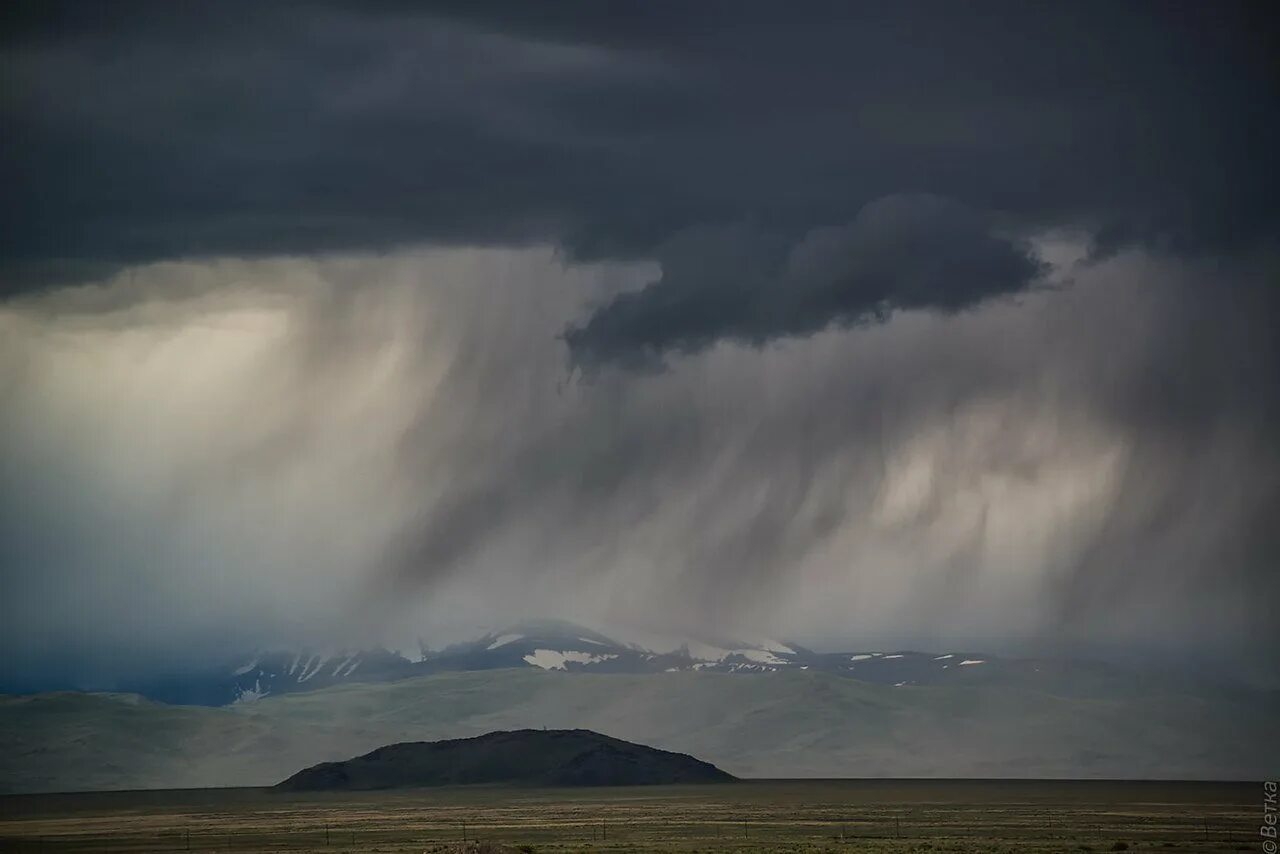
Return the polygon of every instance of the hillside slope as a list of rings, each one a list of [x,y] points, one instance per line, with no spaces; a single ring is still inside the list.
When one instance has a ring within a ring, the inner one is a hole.
[[[583,728],[703,758],[737,777],[1025,777],[1262,779],[1280,764],[1280,749],[1270,736],[1279,707],[1273,694],[1195,694],[1174,685],[1145,684],[1131,691],[1114,684],[1070,696],[1012,682],[898,687],[808,671],[757,674],[689,672],[602,675],[526,669],[439,674],[396,682],[347,685],[223,708],[168,706],[128,695],[50,694],[0,698],[0,789],[11,791],[269,785],[317,762],[342,760],[390,743],[468,737],[499,729]]]
[[[278,784],[276,788],[294,791],[361,790],[479,784],[518,784],[544,786],[652,785],[727,782],[734,778],[714,766],[691,757],[616,739],[587,730],[525,730],[493,732],[473,738],[392,744],[347,761],[322,763],[300,771]]]

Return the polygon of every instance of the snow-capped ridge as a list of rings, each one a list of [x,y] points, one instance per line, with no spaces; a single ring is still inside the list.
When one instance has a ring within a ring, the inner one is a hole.
[[[384,647],[315,649],[260,650],[213,673],[201,672],[154,686],[129,686],[143,695],[168,702],[220,705],[294,692],[319,690],[343,683],[391,681],[444,672],[522,670],[609,674],[652,674],[664,679],[678,673],[774,674],[833,674],[886,686],[923,685],[976,678],[986,681],[999,678],[1018,664],[979,654],[951,652],[817,652],[794,643],[765,638],[750,640],[676,634],[638,633],[628,627],[609,633],[558,620],[536,620],[498,627],[433,652],[420,642],[420,657],[412,658]],[[1039,675],[1041,662],[1018,672]]]

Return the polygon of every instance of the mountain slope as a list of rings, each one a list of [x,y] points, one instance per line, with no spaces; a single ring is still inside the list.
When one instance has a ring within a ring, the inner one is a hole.
[[[422,675],[425,670],[398,653],[377,647],[366,650],[343,650],[323,652],[309,650],[260,652],[234,665],[166,676],[128,685],[127,690],[165,703],[218,706],[239,702],[250,702],[269,695],[309,691],[354,682],[390,681]]]
[[[359,790],[498,783],[550,786],[646,785],[726,782],[734,779],[716,767],[686,755],[664,751],[616,739],[587,730],[525,730],[493,732],[474,738],[392,744],[347,761],[322,763],[300,771],[276,786],[291,791]]]
[[[303,767],[358,755],[392,742],[468,737],[499,729],[583,728],[703,758],[737,777],[1026,777],[1262,779],[1280,764],[1280,750],[1271,735],[1280,707],[1274,692],[1196,693],[1191,687],[1152,680],[1139,685],[1107,680],[1067,693],[1012,681],[895,687],[821,672],[597,674],[522,669],[437,674],[385,683],[352,684],[221,708],[168,706],[132,696],[56,694],[0,698],[0,789],[7,791],[270,785]]]

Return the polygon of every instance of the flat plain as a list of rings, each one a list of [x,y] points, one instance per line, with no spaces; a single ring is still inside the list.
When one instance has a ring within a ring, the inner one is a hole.
[[[1264,795],[1260,783],[974,780],[755,780],[719,785],[579,789],[483,788],[463,787],[382,792],[298,794],[262,789],[181,790],[0,796],[0,849],[5,851],[150,852],[468,852],[751,852],[1027,852],[1151,851],[1212,852],[1261,850],[1258,831]]]

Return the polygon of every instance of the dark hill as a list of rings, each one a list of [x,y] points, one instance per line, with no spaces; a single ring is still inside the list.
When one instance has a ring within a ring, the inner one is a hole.
[[[324,763],[304,769],[276,786],[287,790],[362,790],[476,784],[512,784],[554,786],[590,786],[725,782],[735,778],[710,764],[684,754],[668,752],[616,739],[588,730],[521,730],[495,732],[473,738],[432,742],[412,742],[389,745],[348,761]]]

